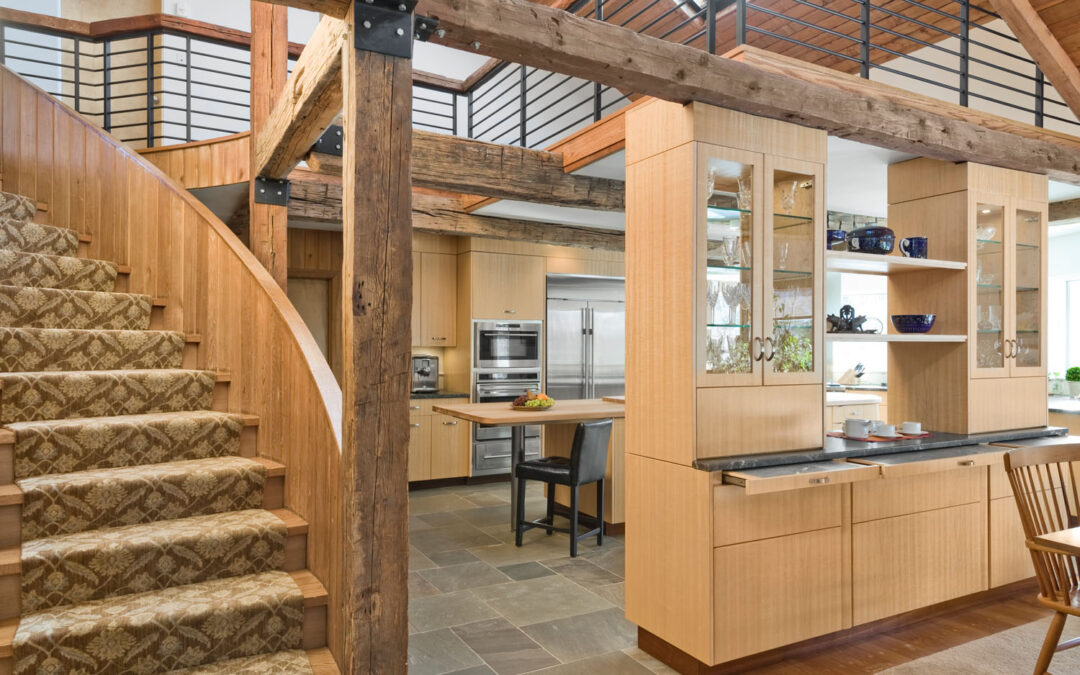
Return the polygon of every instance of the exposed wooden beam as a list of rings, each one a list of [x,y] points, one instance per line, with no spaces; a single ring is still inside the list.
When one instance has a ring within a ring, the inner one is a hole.
[[[624,203],[624,184],[620,181],[567,174],[563,168],[562,154],[491,143],[413,129],[412,179],[414,184],[421,187],[500,198],[609,211],[622,211]],[[309,167],[319,172],[337,176],[341,171],[341,158],[312,152],[307,158]]]
[[[352,0],[266,0],[277,4],[317,12],[338,18],[344,18],[347,11],[352,7]]]
[[[1056,179],[1080,183],[1080,142],[1040,129],[916,95],[906,91],[805,64],[788,64],[793,69],[802,66],[801,72],[778,72],[646,35],[608,23],[579,17],[523,0],[423,0],[417,11],[438,18],[446,36],[435,39],[443,44],[542,69],[594,80],[611,86],[677,102],[697,101],[826,130],[831,134],[879,146],[950,161],[973,161],[1002,167],[1047,174]],[[1026,126],[1029,134],[1016,132]]]
[[[1075,115],[1080,116],[1080,72],[1069,55],[1049,29],[1029,0],[991,0],[991,4],[1042,71],[1059,94]]]
[[[346,18],[347,40],[342,50],[344,119],[342,322],[343,483],[349,496],[342,515],[345,544],[342,552],[349,585],[344,614],[346,652],[343,673],[406,673],[408,657],[408,581],[403,571],[408,567],[408,453],[410,430],[408,409],[411,349],[412,243],[410,170],[412,99],[412,61],[354,48],[357,33],[362,31],[351,8]],[[331,108],[331,117],[342,107]]]
[[[288,73],[287,8],[259,1],[251,1],[250,6],[252,31],[250,104],[252,132],[257,138],[269,124],[273,103],[283,90]],[[253,182],[258,161],[252,145],[249,160],[253,170],[249,175],[249,202],[248,241],[250,249],[283,290],[287,285],[287,207],[257,203],[252,199],[256,193]]]
[[[1079,198],[1050,203],[1049,206],[1049,223],[1056,223],[1080,220],[1080,198]]]
[[[624,250],[624,234],[618,231],[559,224],[471,214],[464,209],[460,198],[424,191],[421,187],[413,190],[412,201],[412,226],[415,231],[446,235],[465,236],[607,250]],[[294,220],[334,224],[342,223],[341,197],[342,187],[340,179],[318,179],[311,173],[298,170],[291,175],[291,192],[289,206],[289,217]]]
[[[307,47],[301,54],[281,95],[277,99],[264,128],[254,139],[255,163],[255,175],[283,179],[296,166],[342,108],[341,63],[342,47],[345,43],[346,27],[343,21],[324,15]]]

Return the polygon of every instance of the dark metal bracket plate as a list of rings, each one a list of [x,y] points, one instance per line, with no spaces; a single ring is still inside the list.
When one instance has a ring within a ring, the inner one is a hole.
[[[312,151],[319,153],[338,156],[343,156],[343,128],[338,125],[332,125],[322,134],[312,147]]]
[[[290,184],[288,180],[280,180],[261,177],[256,177],[255,184],[254,203],[281,206],[287,206],[289,195],[289,190]]]
[[[413,10],[418,0],[355,0],[354,14],[356,30],[354,48],[402,58],[412,59],[413,23]]]

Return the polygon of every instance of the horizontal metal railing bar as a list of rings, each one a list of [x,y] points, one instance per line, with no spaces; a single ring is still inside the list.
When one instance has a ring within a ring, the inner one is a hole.
[[[700,10],[697,12],[690,15],[674,27],[659,36],[661,39],[665,39],[670,35],[686,26],[689,23],[701,17],[704,11],[705,10]]]
[[[901,0],[909,5],[918,7],[928,12],[936,14],[940,16],[954,20],[958,22],[962,22],[964,18],[960,15],[955,15],[938,8],[933,7],[917,0]],[[873,4],[871,0],[871,9],[879,9],[884,11],[882,7]],[[953,36],[960,37],[959,33]],[[906,15],[901,15],[906,19]]]
[[[969,79],[975,81],[984,83],[991,86],[996,87],[1032,98],[1033,100],[1036,98],[1036,94],[1034,90],[1028,91],[992,80],[973,74],[969,73]],[[1034,107],[1032,107],[1031,111],[1034,111]]]
[[[515,65],[508,62],[504,66],[492,71],[491,80],[484,83],[485,89],[474,94],[473,99],[474,103],[489,92],[496,88],[510,77],[516,74],[517,68],[511,66]],[[494,81],[494,75],[506,72],[506,74],[497,82]]]
[[[480,119],[476,119],[475,114],[473,117],[473,124],[474,128],[481,125],[485,122],[493,117],[502,113],[509,107],[511,103],[516,101],[519,102],[519,97],[516,92],[514,92],[512,98],[507,101],[505,105],[494,109]]]
[[[927,29],[941,34],[948,37],[962,39],[962,35],[945,29],[902,14],[871,3],[871,11],[878,11],[902,20],[906,22],[913,23]],[[876,27],[875,23],[871,20],[871,26]]]
[[[961,91],[960,87],[947,84],[910,73],[898,70],[882,64],[875,64],[874,68],[885,72],[889,72],[904,77],[917,80],[927,84],[957,92]]]
[[[587,121],[593,117],[591,112],[581,118],[571,123],[541,139],[535,142],[531,147],[540,147],[546,145],[549,140],[568,130],[577,125]]]
[[[631,22],[633,21],[650,9],[652,8],[652,4],[647,4],[642,8],[640,9],[632,15],[627,19],[623,21],[618,25],[625,27]]]
[[[189,94],[185,92],[164,91],[160,93],[177,96],[181,96],[197,100],[211,102],[226,105],[246,108],[250,108],[250,102],[236,102],[202,96],[194,94]]]
[[[746,2],[747,11],[751,10],[795,23],[811,29],[815,29],[821,32],[856,43],[860,42],[860,38],[822,27],[812,23],[791,17],[787,17],[782,14],[755,4],[751,2]],[[818,48],[817,46],[792,38],[792,41],[811,47]],[[859,19],[851,19],[857,23],[862,23]],[[750,29],[749,23],[745,28]]]
[[[240,75],[231,73],[227,73],[220,71],[191,64],[187,64],[187,67],[194,71],[199,71],[207,73],[212,73],[216,75],[230,77],[250,81],[250,75]],[[169,65],[162,61],[160,64],[156,63],[153,65]],[[173,64],[178,66],[181,64]]]
[[[49,52],[52,53],[57,53],[57,52],[74,56],[85,56],[90,57],[95,55],[80,53],[77,54],[74,48],[66,49],[62,47],[48,46],[37,43],[26,42],[12,38],[6,37],[3,40],[6,45],[9,44],[17,45]]]
[[[564,110],[552,115],[550,119],[529,128],[529,132],[536,132],[558,122],[566,116],[572,114],[574,110],[581,108],[583,106],[588,106],[590,109],[590,115],[592,115],[592,107],[594,102],[591,96],[589,99],[570,105]],[[592,84],[591,82],[585,82],[586,86]]]
[[[917,62],[922,64],[957,76],[961,75],[961,70],[957,68],[953,68],[945,65],[936,63],[910,54],[897,51],[871,42],[870,47],[871,50],[876,50],[885,52],[897,58],[901,58]]]
[[[698,39],[704,35],[706,35],[708,31],[708,27],[706,27],[696,33],[681,41],[681,44],[688,45]]]
[[[790,0],[797,4],[808,7],[813,10],[823,12],[835,17],[845,19],[861,25],[862,21],[860,17],[848,15],[842,12],[825,7],[806,0]],[[855,7],[861,6],[862,2],[854,2]]]
[[[188,49],[178,46],[168,45],[163,48],[175,51],[184,52],[194,55],[232,62],[242,65],[250,66],[250,60],[243,59],[197,51],[194,49]]]
[[[995,35],[1006,40],[1019,44],[1019,40],[1014,36],[999,31],[982,24],[974,23],[970,24],[972,29],[978,29]]]
[[[161,104],[153,107],[156,110],[170,110],[185,113],[190,112],[194,115],[202,115],[211,116],[217,119],[226,119],[241,122],[249,123],[251,119],[247,116],[242,117],[216,112],[194,109],[189,109],[185,107]]]
[[[527,94],[533,90],[536,87],[542,84],[556,74],[554,71],[547,71],[546,75],[545,75],[537,81],[531,84],[528,84],[528,73],[526,76],[526,84],[525,93]],[[532,72],[544,72],[536,69]]]
[[[473,116],[486,109],[499,100],[503,96],[509,93],[514,93],[515,95],[519,92],[519,88],[512,85],[497,91],[493,97],[481,105],[477,106],[475,98],[473,100]],[[495,90],[489,88],[488,93]]]
[[[441,113],[429,110],[417,109],[413,109],[414,114],[422,114],[454,120],[454,114]]]
[[[64,65],[59,63],[11,54],[5,53],[5,62],[9,60],[13,60],[42,65],[49,67],[73,70],[76,68],[72,65]]]
[[[501,125],[519,114],[519,110],[513,109],[509,114],[490,126],[485,131],[479,132],[481,131],[476,132],[478,136],[488,133],[495,129],[499,128]],[[474,122],[474,126],[478,126],[478,124]]]
[[[621,11],[630,6],[636,1],[634,0],[628,0],[620,6],[614,10],[610,12],[605,12],[605,21],[611,22],[617,14],[619,14]]]
[[[423,101],[437,105],[440,105],[450,107],[454,107],[454,102],[450,101],[437,99],[433,99],[421,96],[414,93],[413,95],[413,99]]]
[[[969,44],[983,48],[1032,66],[1036,65],[1034,60],[1024,56],[1011,53],[989,44],[975,39],[969,39]]]
[[[1034,114],[1034,108],[1027,108],[1021,105],[994,98],[969,89],[968,93],[969,97],[973,97],[992,103],[1008,107],[1023,112]],[[1035,98],[1033,94],[1031,98]]]
[[[1038,82],[1038,78],[1033,74],[1031,75],[1014,70],[1008,68],[979,58],[969,56],[969,61],[993,69],[1034,82]]]
[[[806,47],[828,54],[838,58],[858,63],[861,62],[859,58],[843,54],[824,47],[813,45],[791,38],[777,34],[765,29],[750,25],[746,25],[746,31],[752,32],[771,37],[776,39]]]
[[[565,78],[550,87],[544,92],[526,100],[526,103],[536,103],[544,98],[560,87],[566,84],[572,80],[577,79],[572,76],[566,76]],[[589,81],[583,80],[581,85],[579,85],[563,96],[568,96],[576,92],[586,85],[593,84]]]
[[[657,23],[665,18],[675,11],[679,10],[690,2],[690,0],[680,0],[679,2],[648,23],[637,32],[644,33]]]
[[[939,52],[955,56],[959,56],[960,52],[952,50],[939,44],[931,43],[916,37],[881,26],[877,24],[873,24],[873,28],[907,41],[913,42],[927,48],[933,49]]]
[[[619,103],[629,100],[629,95],[624,95],[620,96],[612,101],[606,104],[602,104],[602,109],[606,110]]]

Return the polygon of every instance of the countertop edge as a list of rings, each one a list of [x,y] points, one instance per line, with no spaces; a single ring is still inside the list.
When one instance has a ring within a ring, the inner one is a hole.
[[[752,454],[694,460],[693,468],[704,471],[727,471],[827,461],[841,459],[922,451],[981,444],[1068,435],[1068,429],[1061,427],[1041,427],[966,435],[940,433],[928,438],[883,443],[868,443],[829,438],[825,447],[798,451],[756,455]]]
[[[452,392],[443,392],[428,392],[410,393],[410,400],[441,399],[470,399],[470,393]]]

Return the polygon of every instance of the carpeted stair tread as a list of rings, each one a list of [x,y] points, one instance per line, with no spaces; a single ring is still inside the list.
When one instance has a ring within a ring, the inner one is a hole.
[[[22,613],[34,612],[53,607],[216,579],[254,574],[284,568],[287,524],[276,515],[263,509],[249,509],[179,519],[90,531],[23,542],[21,554]]]
[[[0,327],[0,372],[177,368],[182,365],[185,338],[184,333],[169,331],[68,329],[46,328]]]
[[[248,656],[300,648],[302,640],[304,594],[287,572],[273,571],[252,575],[197,583],[50,609],[22,616],[13,640],[15,674],[76,672],[97,673],[115,672],[158,673]]]
[[[71,229],[0,217],[0,249],[64,256],[75,256],[78,250],[79,238],[78,233]]]
[[[0,424],[29,421],[78,417],[97,417],[146,413],[209,409],[212,404],[216,375],[210,371],[179,369],[151,369],[147,370],[116,370],[0,373]]]
[[[17,485],[23,492],[21,523],[23,543],[36,539],[105,528],[178,519],[261,507],[267,468],[265,463],[241,457],[213,457],[203,459],[40,476],[18,480]]]
[[[152,298],[148,295],[125,293],[25,287],[0,284],[0,326],[23,327],[86,329],[143,330],[149,328],[152,302]]]
[[[213,663],[188,669],[171,671],[165,675],[301,675],[314,674],[307,652],[299,650],[289,650]]]
[[[12,423],[5,427],[14,434],[14,476],[19,479],[42,475],[237,455],[240,447],[240,437],[246,417],[236,414],[204,410],[101,417],[79,418]]]
[[[0,191],[0,218],[9,219],[19,221],[28,222],[32,220],[36,213],[36,205],[33,199],[29,197],[12,193]]]
[[[115,264],[105,261],[0,249],[0,284],[27,287],[96,291],[109,291],[114,290],[118,269]]]

